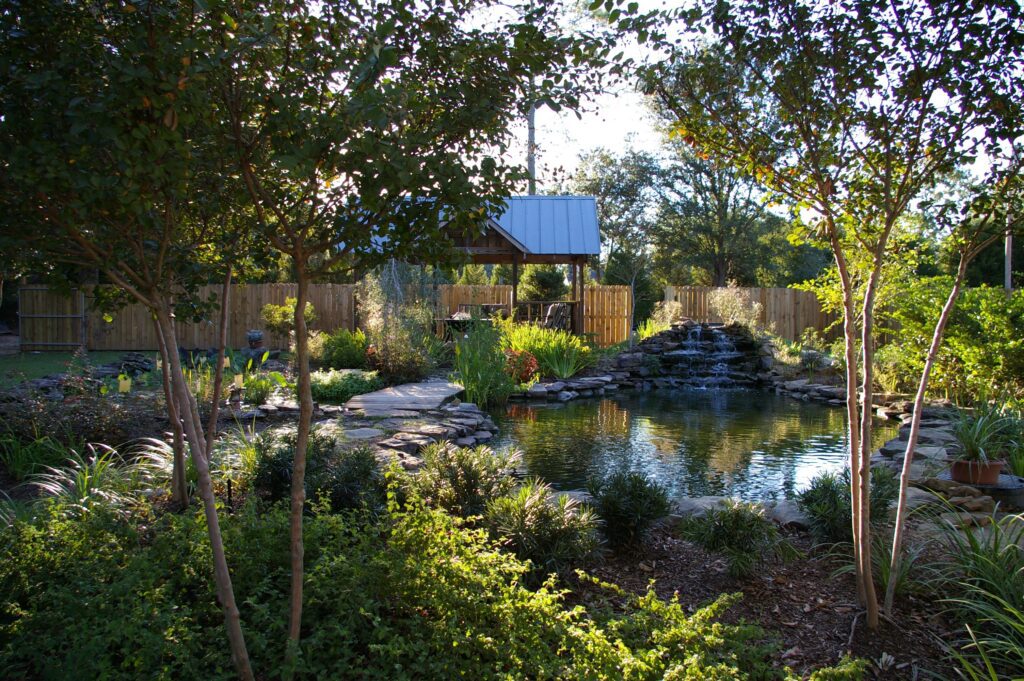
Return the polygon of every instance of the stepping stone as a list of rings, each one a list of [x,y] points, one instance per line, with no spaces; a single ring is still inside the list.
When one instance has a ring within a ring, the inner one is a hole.
[[[349,400],[345,406],[349,409],[378,410],[413,410],[422,411],[436,409],[463,391],[463,386],[445,381],[426,381],[390,387],[374,392],[356,396]]]
[[[343,431],[340,435],[349,440],[362,440],[384,436],[384,431],[374,428],[364,427],[366,428],[356,428]]]
[[[493,438],[493,434],[491,432],[482,430],[474,432],[472,436],[476,443],[484,443],[489,441]]]

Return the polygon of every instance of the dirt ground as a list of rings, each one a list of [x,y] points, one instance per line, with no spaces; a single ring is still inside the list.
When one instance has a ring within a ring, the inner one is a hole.
[[[869,633],[857,601],[852,575],[831,576],[838,565],[814,553],[809,538],[800,535],[789,538],[806,556],[784,564],[768,562],[752,577],[741,581],[727,576],[724,560],[672,535],[667,529],[656,530],[643,547],[627,556],[612,556],[591,571],[594,576],[635,593],[644,593],[652,579],[659,595],[668,599],[675,594],[688,609],[697,609],[724,593],[743,592],[743,599],[725,614],[724,619],[733,622],[741,620],[758,624],[777,637],[783,663],[805,676],[814,669],[838,662],[845,654],[870,660],[875,679],[919,679],[942,678],[953,675],[937,638],[946,628],[940,618],[933,616],[926,601],[911,597],[899,601],[896,621],[883,620],[878,631]]]

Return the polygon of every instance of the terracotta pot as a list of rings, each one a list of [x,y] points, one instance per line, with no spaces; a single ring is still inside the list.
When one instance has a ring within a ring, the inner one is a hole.
[[[999,477],[1004,461],[989,461],[983,462],[975,461],[953,460],[950,469],[951,478],[955,481],[975,485],[993,485],[998,484]]]

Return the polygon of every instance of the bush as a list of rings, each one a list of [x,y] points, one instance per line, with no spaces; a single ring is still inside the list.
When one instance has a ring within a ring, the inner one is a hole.
[[[504,404],[515,389],[515,384],[505,369],[506,359],[500,347],[500,334],[491,323],[478,322],[472,324],[465,334],[456,340],[454,366],[458,379],[465,388],[467,399],[483,407]]]
[[[1021,595],[1024,591],[1024,514],[991,517],[990,526],[983,532],[963,527],[956,523],[946,523],[944,535],[951,554],[937,585],[947,596],[943,601],[948,610],[963,627],[953,647],[966,671],[975,671],[974,678],[989,677],[984,671],[989,663],[995,668],[991,678],[1021,678],[1024,674],[1024,606],[1021,602]]]
[[[539,368],[538,360],[530,353],[526,351],[505,350],[504,355],[506,359],[505,364],[505,372],[511,377],[513,381],[519,384],[525,384],[531,382],[534,378]]]
[[[650,527],[655,521],[666,516],[670,509],[667,491],[661,486],[651,481],[644,475],[634,472],[617,472],[603,480],[593,480],[589,486],[589,492],[594,498],[594,508],[603,522],[602,529],[611,546],[618,548],[635,544],[642,541]]]
[[[294,318],[297,298],[286,298],[285,303],[281,305],[269,303],[262,308],[261,314],[264,324],[269,331],[280,336],[286,336],[294,331]],[[307,301],[304,312],[304,316],[307,327],[313,324],[317,318],[313,304]]]
[[[638,339],[643,340],[654,336],[663,331],[667,330],[669,326],[661,323],[653,317],[638,325],[636,330]]]
[[[14,481],[22,481],[30,475],[43,469],[59,465],[66,459],[68,450],[65,446],[48,436],[43,436],[33,440],[25,441],[9,432],[8,434],[0,436],[0,463]]]
[[[498,453],[485,446],[474,448],[462,448],[449,443],[439,443],[423,449],[423,466],[412,480],[412,485],[428,504],[464,518],[483,514],[489,502],[512,491],[516,480],[510,475],[520,454],[514,451]]]
[[[265,404],[271,393],[274,387],[274,383],[271,378],[258,374],[251,374],[246,376],[243,382],[243,388],[246,401],[253,405],[259,406]]]
[[[355,396],[378,390],[384,387],[376,372],[363,372],[356,370],[331,370],[311,372],[311,390],[313,399],[319,402],[338,404],[344,403]]]
[[[764,644],[765,632],[755,626],[723,623],[718,618],[739,596],[726,596],[692,614],[674,600],[661,600],[652,590],[643,596],[616,596],[616,607],[569,606],[558,587],[530,591],[520,584],[527,565],[494,548],[484,532],[468,530],[446,514],[416,507],[375,519],[317,514],[306,519],[305,622],[297,678],[424,679],[740,679],[795,679]],[[213,581],[204,517],[198,512],[155,516],[144,513],[123,522],[97,513],[79,521],[47,516],[34,525],[18,523],[0,533],[0,667],[8,679],[234,679]],[[224,540],[254,668],[267,679],[285,676],[280,643],[286,637],[289,590],[288,514],[285,508],[249,505],[221,518]]]
[[[367,365],[366,355],[368,343],[365,333],[359,329],[352,331],[344,328],[340,328],[329,334],[321,334],[323,338],[322,348],[317,359],[321,365],[334,369],[365,369]]]
[[[373,452],[367,448],[341,449],[335,438],[315,430],[310,433],[306,454],[305,490],[308,503],[321,498],[327,499],[333,511],[366,507],[373,509],[379,508],[383,501],[383,479]],[[275,502],[290,498],[296,435],[292,433],[281,437],[263,436],[256,440],[257,460],[253,482],[254,489],[267,501]]]
[[[566,331],[545,328],[531,324],[519,324],[511,320],[497,322],[502,332],[502,348],[516,352],[528,352],[536,358],[540,371],[543,375],[564,379],[570,378],[592,364],[595,358],[590,348],[578,337]]]
[[[716,288],[708,295],[708,304],[712,313],[720,318],[723,322],[734,323],[744,326],[755,334],[765,330],[762,325],[760,320],[763,308],[760,302],[753,301],[743,289],[730,287],[728,288]]]
[[[534,567],[534,578],[554,572],[562,572],[593,555],[599,547],[598,520],[593,511],[565,494],[556,495],[550,486],[536,479],[526,480],[515,494],[493,500],[486,505],[486,521],[493,535],[520,559],[531,561]]]
[[[807,489],[798,494],[797,503],[808,518],[811,531],[818,541],[828,544],[852,543],[852,519],[850,485],[850,472],[848,468],[839,475],[827,472],[814,477]],[[889,468],[876,467],[871,469],[870,515],[873,524],[882,524],[889,521],[889,509],[898,496],[900,482]]]
[[[722,508],[711,508],[702,516],[689,518],[682,526],[682,533],[684,537],[708,550],[723,554],[726,559],[729,575],[738,579],[750,576],[758,565],[770,556],[785,561],[798,554],[796,549],[782,537],[773,521],[766,516],[763,507],[757,504],[730,502]]]

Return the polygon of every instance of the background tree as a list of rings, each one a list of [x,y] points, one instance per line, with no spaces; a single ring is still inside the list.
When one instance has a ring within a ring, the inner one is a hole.
[[[460,285],[484,285],[488,284],[488,278],[483,265],[470,263],[463,266],[456,283]]]
[[[693,32],[690,47],[671,47],[671,58],[646,72],[645,87],[675,119],[675,132],[704,155],[754,177],[802,210],[809,228],[831,246],[843,293],[847,407],[850,435],[854,554],[859,595],[866,608],[869,629],[878,626],[878,604],[871,574],[869,501],[874,303],[893,230],[921,192],[956,169],[970,167],[982,150],[995,159],[1019,135],[1022,44],[1021,8],[1014,2],[945,3],[895,2],[883,6],[859,2],[738,2],[702,2],[685,15]],[[867,253],[872,261],[862,290],[852,279],[848,260],[853,253]],[[858,377],[865,406],[858,408]]]
[[[519,299],[526,301],[559,301],[570,291],[567,283],[563,269],[557,265],[550,265],[534,264],[523,266],[519,282]]]
[[[506,148],[509,128],[531,104],[556,108],[578,104],[579,84],[593,60],[602,60],[609,48],[601,41],[563,36],[554,11],[543,4],[482,2],[470,5],[448,0],[319,3],[288,0],[270,0],[256,4],[217,3],[224,62],[232,71],[223,84],[223,104],[228,112],[240,173],[255,206],[258,228],[273,248],[290,256],[297,283],[297,310],[304,308],[310,282],[344,260],[364,270],[394,258],[444,263],[452,253],[440,230],[442,216],[453,230],[479,230],[480,216],[497,213],[526,173],[493,155]],[[312,412],[305,320],[297,313],[295,322],[300,412],[291,488],[291,607],[288,632],[288,655],[295,655],[301,634],[305,458]],[[333,252],[333,256],[314,262],[312,255]],[[472,13],[491,7],[492,15]]]
[[[178,502],[187,503],[181,438],[187,439],[195,467],[212,550],[217,594],[224,611],[232,657],[241,678],[253,678],[224,550],[208,463],[216,411],[205,433],[195,398],[186,384],[177,352],[176,320],[202,318],[215,307],[195,294],[197,286],[215,280],[230,282],[231,266],[218,255],[240,240],[228,234],[236,224],[231,217],[237,195],[228,151],[220,142],[220,119],[207,82],[217,65],[207,57],[217,51],[206,28],[210,15],[197,4],[153,1],[132,5],[71,3],[43,0],[17,4],[0,13],[0,45],[6,79],[0,87],[0,197],[4,237],[18,239],[23,253],[34,252],[42,262],[86,265],[101,272],[117,289],[98,289],[109,306],[134,300],[150,310],[165,363],[167,409],[176,444],[172,490]],[[227,301],[221,298],[222,340]]]

